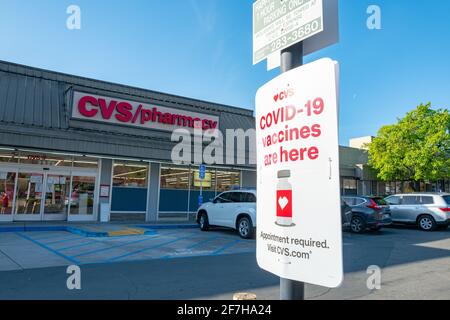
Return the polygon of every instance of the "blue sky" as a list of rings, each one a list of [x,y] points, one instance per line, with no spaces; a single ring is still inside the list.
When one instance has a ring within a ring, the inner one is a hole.
[[[19,0],[0,0],[0,59],[23,64],[215,102],[253,109],[256,90],[279,73],[278,69],[267,73],[265,63],[252,66],[252,0],[132,0],[128,1],[98,0]],[[440,108],[450,108],[450,0],[340,0],[340,43],[306,57],[305,63],[323,57],[330,57],[339,61],[341,65],[340,143],[346,145],[351,137],[375,135],[381,125],[390,124],[420,103],[432,102],[433,106]],[[382,13],[382,30],[368,31],[366,8],[372,4],[380,6]],[[66,9],[71,3],[81,7],[81,30],[67,30],[66,25]]]

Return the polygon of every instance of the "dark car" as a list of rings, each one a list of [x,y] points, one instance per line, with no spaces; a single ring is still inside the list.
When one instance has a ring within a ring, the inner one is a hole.
[[[342,224],[344,228],[346,228],[350,227],[350,225],[352,214],[352,210],[350,206],[341,198],[341,212]]]
[[[343,199],[348,205],[351,208],[352,212],[349,224],[350,229],[354,233],[360,233],[364,232],[368,229],[374,231],[379,231],[384,226],[391,225],[392,223],[391,211],[387,202],[382,197],[356,196],[344,196]]]

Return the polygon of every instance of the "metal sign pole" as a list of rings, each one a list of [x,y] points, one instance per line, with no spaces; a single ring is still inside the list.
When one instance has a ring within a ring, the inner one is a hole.
[[[203,201],[203,179],[201,179],[200,186],[200,196]]]
[[[300,42],[292,46],[281,51],[281,73],[286,72],[302,65],[303,65],[303,42]],[[280,278],[280,300],[304,300],[305,283],[282,278]]]
[[[203,203],[203,180],[205,179],[206,173],[206,169],[202,164],[199,168],[199,173],[200,185],[200,189],[199,204],[199,205],[204,204]],[[201,204],[200,203],[200,198],[201,200]]]

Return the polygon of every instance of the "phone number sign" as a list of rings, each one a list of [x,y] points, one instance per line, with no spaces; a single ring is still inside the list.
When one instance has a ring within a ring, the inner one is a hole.
[[[323,31],[323,0],[258,0],[253,5],[253,64],[257,64],[265,59],[271,54],[289,47],[297,43],[305,40]]]

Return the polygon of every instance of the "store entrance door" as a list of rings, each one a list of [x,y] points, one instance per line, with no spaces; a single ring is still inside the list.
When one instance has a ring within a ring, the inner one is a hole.
[[[43,215],[42,220],[47,221],[63,221],[67,220],[68,212],[70,189],[70,184],[71,178],[70,173],[46,173],[45,176],[45,190],[44,197],[41,210]]]
[[[14,221],[42,221],[41,208],[43,195],[42,194],[42,186],[44,182],[44,173],[37,171],[34,172],[31,171],[27,172],[19,172],[17,182],[16,189],[14,217]]]
[[[96,221],[98,217],[99,187],[99,170],[96,166],[96,160],[83,159],[78,161],[67,161],[61,158],[53,159],[48,158],[47,162],[39,164],[27,163],[25,158],[21,158],[25,163],[12,163],[0,162],[0,222],[27,221],[77,221],[81,222]]]
[[[67,220],[70,190],[71,177],[70,172],[66,172],[58,170],[58,172],[35,170],[32,171],[19,169],[17,181],[16,192],[14,216],[14,221],[63,221]]]

